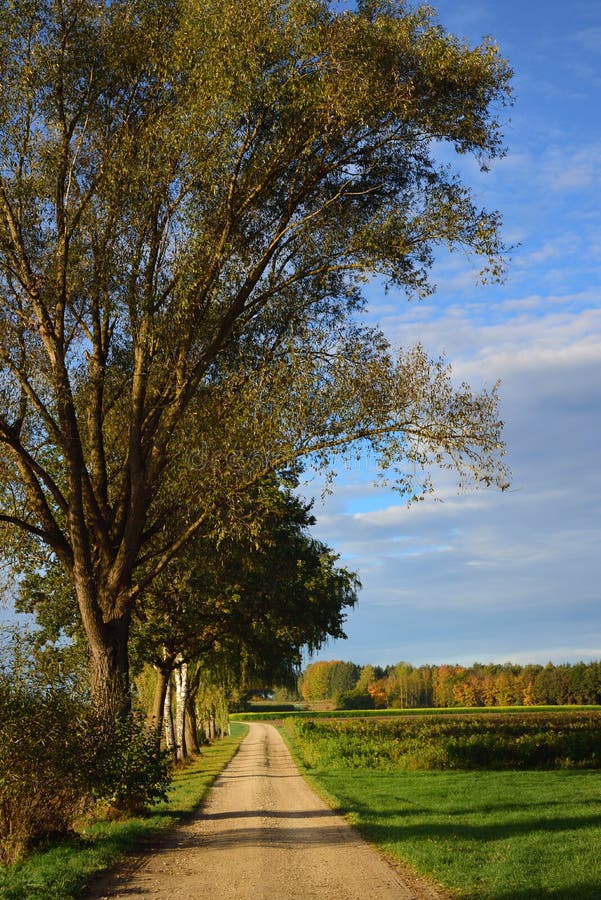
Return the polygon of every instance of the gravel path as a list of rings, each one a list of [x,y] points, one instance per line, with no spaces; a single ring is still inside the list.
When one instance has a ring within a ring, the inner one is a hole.
[[[170,834],[169,838],[154,852],[137,858],[121,869],[101,879],[86,897],[90,900],[102,898],[164,898],[170,900],[205,898],[212,900],[368,900],[431,900],[447,896],[429,885],[399,871],[377,854],[345,821],[326,806],[301,777],[279,733],[270,724],[252,723],[239,751],[214,784],[204,804],[193,818]]]

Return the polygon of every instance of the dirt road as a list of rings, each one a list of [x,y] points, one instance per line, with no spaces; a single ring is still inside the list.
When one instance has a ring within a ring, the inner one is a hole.
[[[324,804],[302,779],[279,733],[270,724],[252,723],[239,751],[215,783],[206,801],[194,818],[172,833],[161,847],[97,883],[87,899],[148,897],[178,900],[207,897],[211,900],[356,900],[432,900],[445,895],[392,867],[362,840],[351,827]]]

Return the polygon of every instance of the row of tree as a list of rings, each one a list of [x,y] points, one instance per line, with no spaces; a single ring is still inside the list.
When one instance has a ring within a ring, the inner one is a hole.
[[[209,534],[197,535],[167,572],[149,589],[143,611],[133,616],[129,645],[129,666],[134,677],[133,692],[159,736],[164,725],[165,743],[179,760],[198,748],[200,733],[209,738],[226,727],[228,704],[237,704],[244,693],[274,684],[295,685],[304,648],[317,649],[328,635],[344,637],[343,624],[347,610],[355,604],[359,585],[356,575],[337,564],[338,557],[325,545],[310,536],[311,507],[275,479],[265,479],[248,498],[242,514],[254,516],[253,532],[232,529],[217,539]],[[77,614],[76,598],[58,567],[49,567],[42,573],[31,573],[24,578],[17,609],[36,613],[36,630],[28,637],[40,675],[51,685],[59,674],[85,683],[85,642]]]
[[[368,708],[414,708],[531,705],[601,704],[601,662],[553,665],[475,664],[469,667],[454,665],[428,665],[417,667],[405,662],[383,668],[369,665],[360,667],[353,663],[334,660],[315,662],[307,666],[300,681],[301,696],[309,704],[329,701],[339,706],[354,706]]]
[[[171,674],[194,661],[277,676],[295,664],[301,644],[316,647],[328,635],[339,636],[345,608],[354,602],[355,580],[336,565],[333,554],[306,536],[307,512],[286,489],[305,464],[331,471],[338,456],[366,446],[407,498],[429,489],[431,468],[450,466],[463,482],[506,485],[497,394],[454,385],[447,367],[417,346],[394,353],[380,330],[362,322],[363,284],[375,275],[415,296],[429,292],[428,271],[438,247],[461,248],[479,259],[492,279],[501,275],[505,253],[497,213],[480,209],[458,175],[436,158],[442,145],[475,155],[482,166],[503,153],[498,113],[509,100],[510,69],[490,41],[472,49],[445,31],[429,7],[410,9],[400,0],[361,0],[348,11],[326,0],[247,0],[243,17],[235,3],[218,0],[0,0],[0,550],[11,569],[10,590],[45,623],[84,644],[91,696],[107,716],[124,717],[130,711],[132,665],[150,661],[158,670],[157,712]]]

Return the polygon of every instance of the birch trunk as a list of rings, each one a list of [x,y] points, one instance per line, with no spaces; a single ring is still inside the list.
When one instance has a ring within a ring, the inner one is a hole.
[[[188,692],[188,667],[186,662],[181,661],[174,672],[176,695],[175,730],[176,750],[176,757],[178,761],[185,759],[187,754],[185,728],[187,696]]]
[[[165,739],[165,743],[168,750],[174,753],[175,747],[175,739],[172,714],[171,679],[171,674],[167,679],[166,691],[164,701],[163,716]]]

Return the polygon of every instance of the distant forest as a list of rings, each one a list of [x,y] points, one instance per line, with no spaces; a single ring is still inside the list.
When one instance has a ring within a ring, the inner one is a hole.
[[[383,667],[333,660],[310,663],[302,674],[299,687],[303,700],[310,704],[325,702],[333,703],[337,708],[408,708],[531,705],[601,704],[601,662],[553,665],[475,664],[469,667],[457,665],[427,665],[415,667],[405,662]]]

